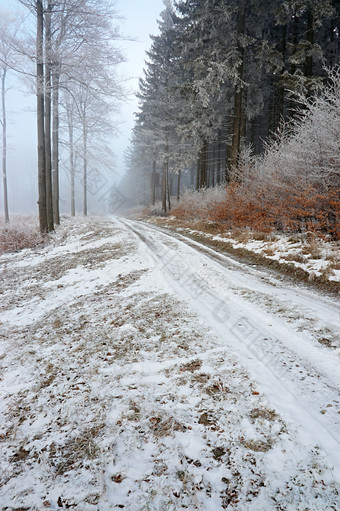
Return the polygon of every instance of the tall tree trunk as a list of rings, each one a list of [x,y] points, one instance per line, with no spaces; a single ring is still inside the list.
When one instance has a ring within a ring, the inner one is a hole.
[[[165,214],[167,211],[167,163],[165,162],[163,163],[162,182],[162,212]]]
[[[299,19],[296,12],[295,13],[293,19],[292,40],[292,44],[293,48],[292,51],[295,52],[297,51],[297,47],[299,40]],[[294,61],[294,63],[291,63],[290,69],[290,73],[293,75],[296,71],[297,70],[297,66]]]
[[[168,211],[172,210],[171,209],[171,184],[169,174],[169,161],[167,158],[166,167],[166,175],[167,189],[168,207]]]
[[[307,13],[307,30],[306,37],[311,46],[313,46],[314,42],[314,30],[313,26],[314,24],[313,13],[311,7],[309,7]],[[304,68],[304,74],[307,78],[312,76],[313,68],[313,59],[312,55],[310,55],[306,57]]]
[[[45,15],[45,155],[46,177],[46,205],[47,217],[48,231],[52,231],[54,229],[53,214],[52,189],[52,174],[51,141],[51,4],[49,1]]]
[[[267,137],[271,136],[275,130],[275,123],[276,115],[275,117],[276,93],[276,89],[274,83],[271,89],[268,103],[267,118]]]
[[[70,181],[71,203],[71,216],[75,217],[75,164],[74,149],[73,118],[72,111],[68,108],[67,115],[68,124],[69,146],[69,151],[70,173]]]
[[[216,182],[216,178],[217,152],[217,145],[216,141],[214,141],[211,146],[212,159],[211,157],[209,162],[210,172],[210,186],[215,187]]]
[[[298,19],[296,12],[293,19],[292,40],[292,53],[295,53],[297,51],[297,47],[299,40],[299,17]],[[292,97],[289,101],[288,106],[288,116],[293,117],[296,111],[296,103]],[[293,61],[290,66],[290,73],[292,76],[296,74],[297,69],[297,65]]]
[[[87,216],[88,212],[87,197],[87,137],[85,119],[85,115],[84,113],[83,126],[83,216]]]
[[[38,202],[39,208],[39,215],[40,231],[45,234],[48,230],[47,214],[46,205],[46,177],[45,154],[45,140],[44,117],[44,76],[43,53],[43,7],[42,0],[36,0],[37,25],[36,44],[36,64],[37,94],[37,134],[38,156],[38,190],[39,198]]]
[[[165,214],[167,211],[167,200],[168,198],[169,210],[171,205],[170,203],[169,186],[169,160],[167,155],[163,165],[162,189],[162,212]],[[165,141],[166,139],[165,148],[165,152],[168,156],[169,149],[168,140],[169,135],[168,130],[168,128],[166,128],[165,133]]]
[[[156,159],[154,159],[153,162],[153,167],[151,175],[151,204],[154,205],[155,205],[155,201],[156,195],[155,191],[156,181]]]
[[[199,152],[197,161],[196,166],[196,190],[199,190],[200,188],[200,174],[201,156],[201,149]]]
[[[195,189],[196,171],[196,166],[194,162],[193,162],[191,166],[190,173],[190,187],[194,189]]]
[[[219,130],[218,135],[218,142],[217,163],[217,167],[216,184],[219,185],[222,181],[222,176],[223,162],[222,158],[223,152],[223,134],[221,130]]]
[[[2,109],[2,142],[3,146],[2,151],[2,170],[3,182],[4,204],[4,208],[5,222],[8,223],[9,221],[8,193],[7,186],[7,129],[6,106],[6,75],[7,71],[5,67],[2,72],[1,83]]]
[[[208,142],[207,147],[205,154],[205,159],[206,179],[206,187],[210,187],[211,181],[211,160],[210,156],[212,148],[211,147],[211,143]]]
[[[330,22],[330,28],[329,33],[331,48],[331,50],[329,54],[329,65],[332,69],[336,60],[336,48],[335,50],[334,45],[336,30],[336,25],[337,25],[336,21],[332,18]],[[336,38],[339,39],[339,37]]]
[[[207,166],[208,146],[208,142],[204,141],[201,151],[200,172],[200,188],[205,188],[207,185]]]
[[[285,109],[286,105],[285,90],[283,83],[283,77],[286,70],[287,37],[287,24],[285,24],[281,27],[280,46],[280,51],[282,58],[283,65],[278,76],[273,78],[273,88],[270,99],[268,130],[267,137],[272,136],[277,130],[281,122],[285,117]],[[249,131],[250,135],[250,141],[255,148],[255,138],[251,136],[254,134],[254,124],[252,119]]]
[[[210,177],[209,170],[209,156],[210,146],[209,142],[206,142],[204,147],[203,158],[203,166],[202,171],[204,182],[205,182],[204,187],[205,188],[209,187],[209,181]]]
[[[180,168],[178,172],[177,183],[177,200],[179,203],[180,197],[181,181],[181,172]]]
[[[59,94],[60,76],[59,65],[54,65],[52,74],[53,96],[53,113],[52,136],[52,180],[53,202],[53,217],[56,224],[60,225],[59,200]]]
[[[238,69],[238,82],[235,87],[234,96],[233,122],[232,140],[230,162],[230,168],[231,168],[237,165],[239,156],[242,124],[242,107],[243,91],[242,84],[244,68],[244,47],[240,43],[241,36],[244,35],[245,29],[245,10],[243,1],[241,1],[238,10],[237,32],[238,40],[238,50],[240,57],[240,63]]]
[[[240,149],[241,131],[242,102],[242,89],[235,91],[235,95],[233,117],[233,130],[231,150],[230,163],[230,169],[236,166],[238,162]]]
[[[287,26],[286,24],[282,27],[281,44],[281,50],[283,62],[283,66],[281,70],[280,75],[278,89],[277,112],[277,119],[275,128],[276,130],[281,121],[285,116],[285,92],[284,87],[282,83],[282,77],[286,69],[286,64],[287,42]]]
[[[229,184],[231,180],[231,173],[230,169],[231,165],[231,145],[229,144],[229,140],[231,136],[228,132],[227,137],[227,143],[225,147],[225,163],[224,182],[227,184]]]

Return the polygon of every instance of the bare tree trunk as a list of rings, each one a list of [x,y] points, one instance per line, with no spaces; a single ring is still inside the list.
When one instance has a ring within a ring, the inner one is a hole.
[[[245,30],[245,14],[243,1],[241,1],[238,10],[238,25],[237,29],[238,41],[238,49],[240,56],[240,64],[238,68],[238,82],[235,87],[234,98],[233,121],[232,143],[230,161],[230,168],[237,165],[239,156],[242,124],[242,100],[243,96],[242,83],[244,67],[244,48],[240,43],[240,39]]]
[[[230,164],[231,168],[237,165],[239,156],[241,135],[241,126],[242,104],[242,91],[240,90],[235,92],[234,108],[233,117],[233,130],[231,151]]]
[[[170,191],[171,185],[169,177],[169,160],[167,160],[166,165],[166,175],[167,189],[168,207],[169,212],[171,209],[171,189]]]
[[[70,172],[71,198],[71,216],[75,217],[75,169],[74,148],[73,125],[73,118],[72,113],[68,108],[67,115],[68,124],[69,144],[69,150]]]
[[[293,21],[292,38],[292,50],[291,50],[293,53],[297,51],[297,47],[299,42],[299,19],[296,12],[295,13]],[[296,112],[296,103],[294,99],[290,98],[288,102],[288,115],[293,118]],[[290,66],[290,73],[292,76],[296,74],[297,68],[295,61],[293,61]]]
[[[162,183],[162,212],[165,213],[167,212],[167,164],[165,161],[163,164]]]
[[[211,148],[212,158],[209,159],[210,177],[209,185],[213,187],[215,187],[216,177],[216,170],[217,152],[217,148],[215,140],[211,145]]]
[[[74,165],[73,163],[73,167],[71,170],[71,216],[75,217],[75,172]],[[70,155],[70,159],[72,159],[72,161],[74,157]]]
[[[167,212],[167,198],[168,200],[169,210],[171,206],[170,202],[169,187],[169,160],[167,156],[166,158],[163,165],[162,191],[162,212],[165,213]],[[166,142],[165,147],[165,152],[167,155],[169,150],[168,141],[168,128],[166,128],[165,133]]]
[[[196,167],[196,190],[198,191],[200,188],[200,173],[201,155],[201,149],[198,154],[198,157]]]
[[[307,13],[307,40],[310,44],[312,47],[314,43],[314,30],[313,28],[314,24],[313,13],[311,7],[309,7]],[[310,55],[306,57],[306,59],[304,67],[304,74],[307,78],[312,76],[313,68],[313,57],[314,56]]]
[[[286,64],[287,42],[287,23],[282,27],[281,40],[281,48],[280,50],[282,55],[283,65],[278,78],[276,78],[275,85],[276,92],[275,111],[275,117],[273,129],[273,132],[275,132],[280,124],[280,123],[285,117],[285,90],[282,84],[282,77],[286,69]]]
[[[59,200],[59,84],[60,78],[58,65],[55,65],[52,72],[53,90],[53,114],[52,137],[52,180],[53,202],[53,217],[56,224],[60,225]]]
[[[37,99],[37,132],[38,154],[38,188],[39,198],[38,202],[39,208],[39,213],[40,231],[45,234],[48,230],[48,227],[46,205],[46,177],[45,154],[45,140],[44,117],[44,77],[43,54],[43,7],[42,0],[36,0],[37,14],[36,55],[36,59]]]
[[[177,186],[177,200],[179,203],[180,197],[181,180],[181,170],[178,171]]]
[[[154,205],[155,205],[155,192],[156,174],[156,161],[154,158],[153,163],[153,168],[151,176],[151,204]]]
[[[223,151],[223,146],[222,133],[223,132],[219,131],[218,136],[218,144],[217,167],[216,184],[218,185],[223,181],[222,177],[223,169],[223,163],[222,159]]]
[[[51,147],[51,4],[49,1],[45,15],[45,155],[46,177],[46,206],[48,231],[52,231],[54,229],[53,214],[52,189],[52,170]]]
[[[86,126],[85,117],[85,113],[84,111],[83,122],[83,216],[87,216],[88,212],[87,201],[87,137]]]
[[[190,175],[190,187],[194,189],[195,187],[196,170],[196,166],[194,162],[193,162],[191,166]]]
[[[2,142],[3,146],[2,153],[2,168],[3,182],[4,204],[4,208],[5,222],[8,223],[9,221],[8,194],[7,185],[7,129],[6,106],[6,99],[5,95],[6,93],[5,87],[6,81],[6,76],[7,70],[3,69],[1,80],[2,106]]]
[[[200,173],[199,180],[199,188],[205,188],[207,185],[207,160],[208,144],[205,140],[202,147],[202,148],[200,152],[200,170],[199,175]]]

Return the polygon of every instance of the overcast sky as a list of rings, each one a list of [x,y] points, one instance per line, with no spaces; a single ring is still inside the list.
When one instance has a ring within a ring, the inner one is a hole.
[[[37,209],[37,175],[35,97],[25,92],[22,84],[14,83],[9,73],[8,83],[11,87],[7,95],[8,123],[8,184],[10,212],[27,213],[35,213]],[[129,101],[122,105],[121,112],[119,119],[120,131],[119,137],[113,140],[113,149],[117,157],[117,169],[113,181],[117,180],[124,172],[124,153],[129,143],[130,135],[134,122],[134,113],[137,108],[137,101],[133,93],[137,91],[138,85],[138,78],[142,76],[146,56],[145,51],[149,49],[151,44],[149,35],[158,33],[157,20],[164,7],[163,0],[116,0],[117,11],[124,19],[120,22],[121,32],[135,41],[123,41],[119,44],[128,61],[120,66],[120,73],[124,77],[126,85],[131,92]],[[16,10],[20,8],[19,0],[0,0],[0,8],[7,10]],[[0,186],[0,216],[3,216],[3,190],[1,181]],[[61,202],[67,206],[68,197],[61,197]],[[67,176],[61,176],[62,184]]]

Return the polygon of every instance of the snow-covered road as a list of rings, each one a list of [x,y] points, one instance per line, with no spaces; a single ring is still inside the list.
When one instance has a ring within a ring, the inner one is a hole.
[[[294,286],[283,279],[238,262],[186,238],[140,222],[124,220],[122,224],[131,229],[144,245],[157,268],[177,294],[189,304],[233,353],[238,355],[240,362],[245,365],[261,390],[285,419],[294,424],[302,441],[307,445],[317,444],[323,448],[334,465],[337,477],[340,482],[340,305],[337,301],[303,288],[299,285]]]
[[[235,260],[187,238],[141,222],[114,218],[66,221],[54,237],[52,246],[1,256],[3,275],[0,358],[0,455],[0,509],[8,511],[70,508],[80,511],[106,511],[123,508],[131,511],[193,509],[208,511],[227,509],[243,511],[320,511],[340,509],[340,310],[336,299],[294,284],[282,277]]]

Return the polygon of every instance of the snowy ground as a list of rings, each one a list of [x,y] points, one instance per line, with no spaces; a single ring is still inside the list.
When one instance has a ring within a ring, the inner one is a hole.
[[[178,232],[197,235],[204,239],[220,242],[233,247],[258,254],[266,259],[301,269],[307,272],[311,281],[320,276],[324,281],[328,280],[338,282],[340,281],[340,241],[326,241],[317,236],[312,232],[301,234],[285,234],[273,233],[269,234],[244,230],[225,231],[215,234],[203,231],[194,227],[180,227],[182,222],[171,216],[164,218],[155,217],[149,218],[148,222],[174,228]],[[207,229],[210,225],[214,226],[213,222],[203,222]],[[202,225],[202,222],[198,222],[198,226]],[[218,224],[221,229],[223,224]]]
[[[65,221],[50,246],[2,256],[2,296],[0,360],[0,507],[1,511],[74,509],[81,511],[125,509],[130,511],[196,509],[204,511],[228,509],[243,511],[320,511],[340,509],[340,371],[340,310],[335,300],[238,262],[192,242],[191,247],[178,235],[170,235],[155,227],[130,220],[94,219]]]

